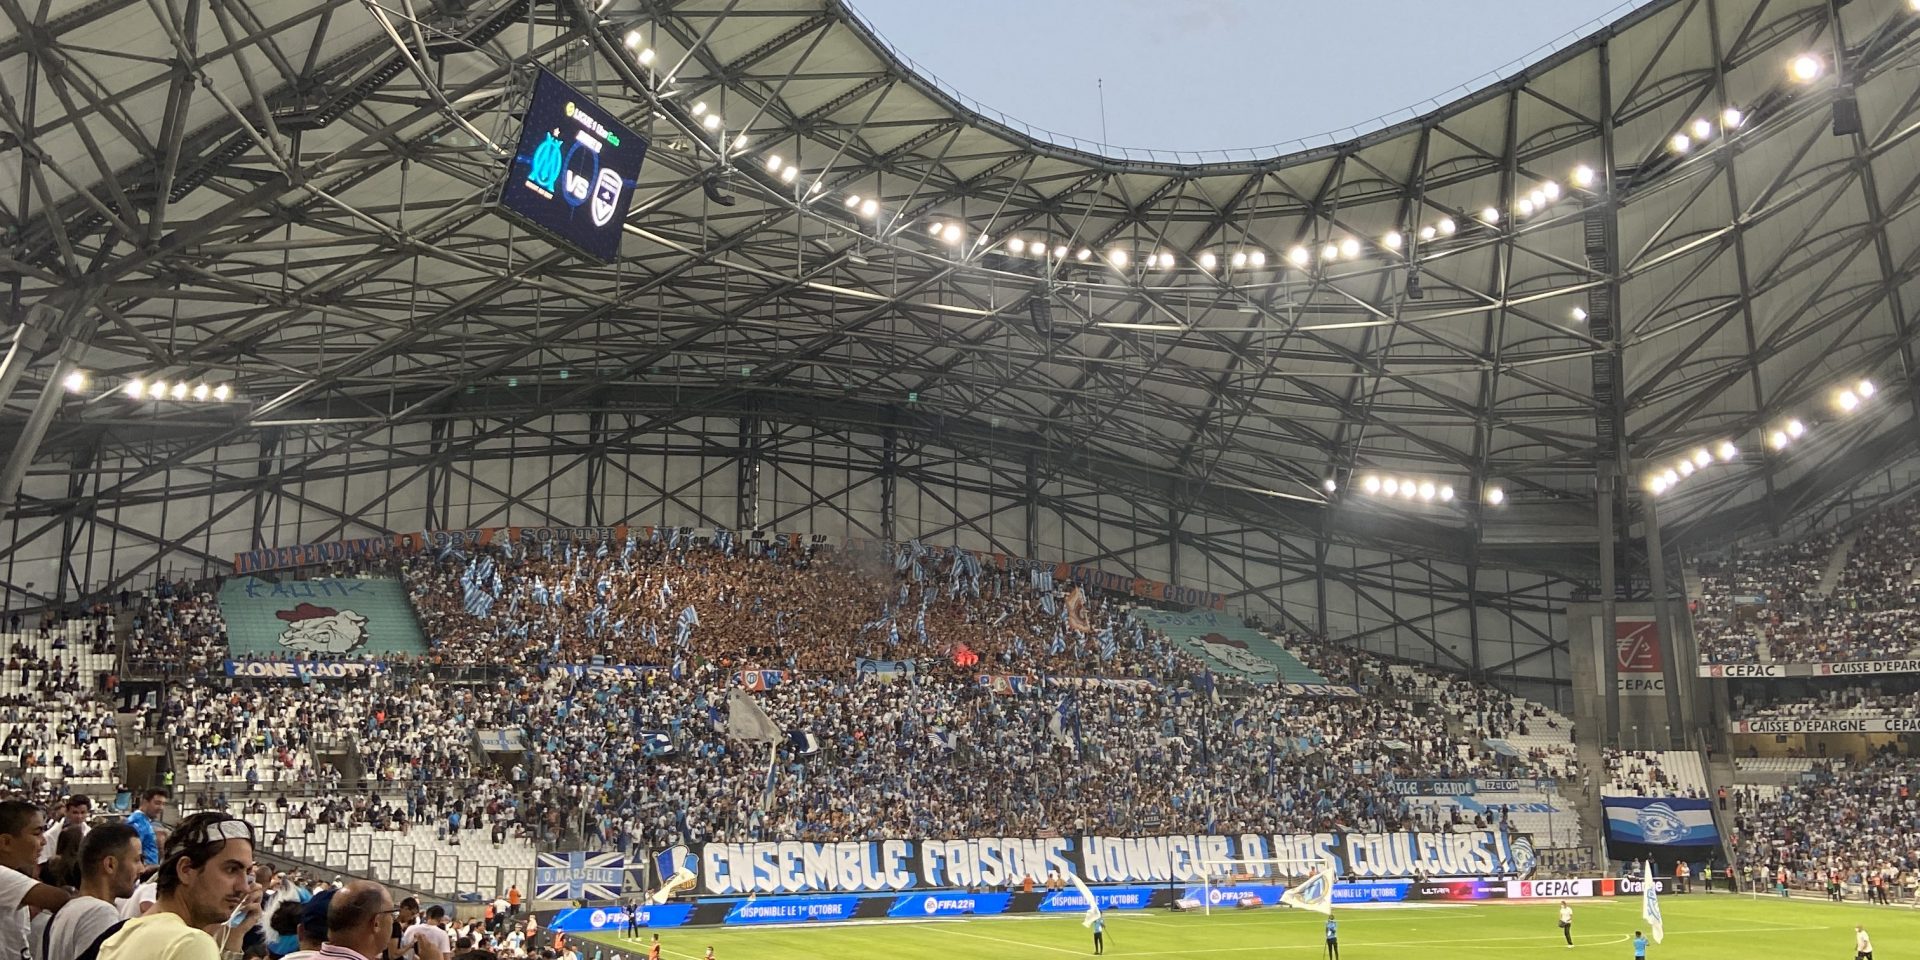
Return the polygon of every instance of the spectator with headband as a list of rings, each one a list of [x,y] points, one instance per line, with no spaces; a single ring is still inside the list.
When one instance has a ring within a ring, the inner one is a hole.
[[[218,812],[204,812],[188,817],[169,838],[155,879],[157,896],[154,908],[145,915],[125,922],[100,948],[99,960],[220,960],[223,944],[207,931],[218,930],[225,945],[237,949],[260,915],[262,889],[252,878],[254,848],[252,828],[244,821]]]

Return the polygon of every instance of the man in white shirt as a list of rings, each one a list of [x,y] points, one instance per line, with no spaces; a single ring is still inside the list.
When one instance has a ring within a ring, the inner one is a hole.
[[[1856,960],[1873,960],[1873,948],[1869,936],[1862,926],[1856,925]]]
[[[46,827],[44,811],[34,804],[18,800],[0,801],[0,960],[28,957],[29,908],[56,912],[71,899],[66,892],[33,879]]]
[[[1571,937],[1571,929],[1573,914],[1570,904],[1564,900],[1560,903],[1559,918],[1559,924],[1568,947],[1572,949],[1574,945]]]
[[[131,894],[137,882],[142,863],[139,834],[132,827],[122,823],[108,823],[90,832],[81,849],[79,894],[55,915],[41,942],[33,944],[36,960],[71,960],[99,940],[108,929],[123,920],[114,902]]]
[[[422,919],[403,933],[401,944],[402,955],[420,960],[448,960],[451,956],[451,939],[444,927],[447,915],[444,907],[436,904],[427,909]]]
[[[38,862],[43,864],[52,860],[57,853],[61,835],[68,831],[77,831],[79,835],[77,842],[82,842],[90,829],[88,821],[91,814],[91,799],[81,795],[75,795],[68,798],[61,807],[62,816],[48,825]]]

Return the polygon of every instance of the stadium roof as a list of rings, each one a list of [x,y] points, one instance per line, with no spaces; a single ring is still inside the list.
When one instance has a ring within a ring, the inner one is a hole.
[[[1624,459],[1633,484],[1730,439],[1739,456],[1682,480],[1661,507],[1686,524],[1718,516],[1737,529],[1909,451],[1916,398],[1911,382],[1920,97],[1913,80],[1916,16],[1904,0],[1671,0],[1655,3],[1489,88],[1358,138],[1277,155],[1096,155],[1084,144],[1047,142],[972,111],[908,68],[837,0],[560,0],[0,1],[0,209],[19,300],[100,317],[84,362],[97,376],[84,416],[57,423],[40,456],[125,438],[176,437],[184,454],[289,425],[329,424],[347,452],[385,426],[475,411],[491,419],[474,446],[557,410],[728,411],[920,429],[978,457],[1035,457],[1063,471],[1278,526],[1430,550],[1592,540],[1596,463]],[[653,138],[616,265],[591,265],[491,212],[535,60],[555,71]],[[132,413],[114,385],[152,376],[233,381],[251,402],[237,415]],[[1424,479],[1459,492],[1452,504],[1367,495],[1365,477]],[[1867,377],[1880,389],[1851,413],[1834,410],[1833,392]],[[1811,429],[1784,451],[1767,450],[1764,438],[1796,417]],[[1491,483],[1509,500],[1498,512],[1479,503]],[[1857,103],[1858,133],[1833,132]]]

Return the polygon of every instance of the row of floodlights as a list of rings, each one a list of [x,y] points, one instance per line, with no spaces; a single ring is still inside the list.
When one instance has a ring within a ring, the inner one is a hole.
[[[1359,479],[1359,489],[1368,495],[1409,501],[1450,503],[1456,499],[1456,489],[1449,483],[1428,478],[1365,474]],[[1495,506],[1503,504],[1506,499],[1504,488],[1497,484],[1487,484],[1482,491],[1482,503]],[[1329,493],[1335,492],[1337,485],[1331,477],[1324,482],[1323,488]]]
[[[1651,470],[1644,479],[1644,487],[1655,496],[1663,495],[1717,462],[1730,463],[1738,459],[1740,450],[1732,440],[1722,440],[1711,453],[1706,447],[1698,448],[1667,466]],[[1862,379],[1851,385],[1835,389],[1830,396],[1831,406],[1841,415],[1852,414],[1877,393],[1877,386],[1869,379]],[[1808,433],[1810,429],[1807,422],[1798,417],[1790,417],[1775,424],[1766,434],[1766,446],[1775,451],[1784,451]]]
[[[169,381],[163,378],[156,378],[150,381],[135,377],[122,385],[121,390],[129,399],[167,400],[182,401],[186,400],[224,402],[232,398],[234,394],[230,385],[226,383],[189,382],[185,380]],[[74,387],[69,382],[69,390]],[[83,384],[78,390],[85,389]]]

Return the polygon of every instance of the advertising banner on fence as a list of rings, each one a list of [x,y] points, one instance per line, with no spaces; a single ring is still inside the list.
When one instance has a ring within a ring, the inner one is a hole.
[[[1729,732],[1743,734],[1834,734],[1857,733],[1907,733],[1920,732],[1920,716],[1830,718],[1814,717],[1768,718],[1730,722]]]
[[[577,852],[537,854],[534,875],[535,898],[543,900],[612,900],[619,897],[624,887],[625,860],[619,853]]]
[[[229,647],[239,660],[248,657],[403,655],[424,655],[428,649],[403,584],[391,579],[328,578],[276,582],[250,576],[228,580],[219,592],[219,606],[228,625]]]
[[[1649,616],[1622,616],[1615,618],[1615,650],[1619,693],[1624,696],[1664,696],[1666,692],[1664,673],[1664,646],[1656,619]],[[1596,618],[1595,633],[1602,634],[1603,624]]]
[[[1460,833],[1402,833],[1187,835],[1139,837],[972,838],[968,839],[852,841],[832,843],[788,842],[709,843],[688,848],[697,863],[699,895],[725,895],[903,891],[975,886],[1004,887],[1029,875],[1041,879],[1051,872],[1074,873],[1090,883],[1196,883],[1202,879],[1201,862],[1238,858],[1313,860],[1333,856],[1339,875],[1360,879],[1525,875],[1535,864],[1529,838],[1490,829]]]
[[[1603,797],[1610,853],[1615,859],[1646,858],[1669,861],[1684,856],[1691,857],[1704,848],[1716,847],[1719,841],[1708,800],[1687,798]]]
[[[357,661],[259,660],[241,660],[227,659],[224,663],[224,671],[227,677],[281,680],[362,680],[387,670],[385,663]]]
[[[1713,678],[1771,678],[1838,677],[1920,673],[1920,659],[1892,659],[1887,660],[1796,663],[1738,664],[1700,664],[1698,670],[1699,676]]]
[[[1561,899],[1595,897],[1595,881],[1591,879],[1554,879],[1550,880],[1521,880],[1507,882],[1506,899]]]

